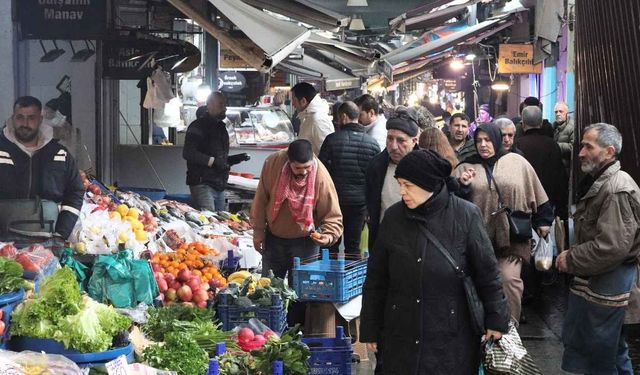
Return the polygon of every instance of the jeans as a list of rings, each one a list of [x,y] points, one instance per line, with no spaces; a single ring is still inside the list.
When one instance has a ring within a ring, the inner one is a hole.
[[[216,190],[205,184],[201,184],[197,185],[193,185],[189,186],[193,202],[197,209],[202,210],[217,211],[221,211],[225,210],[225,195],[224,190],[220,191]]]
[[[365,220],[366,212],[366,205],[348,205],[344,206],[340,206],[343,216],[344,234],[330,249],[331,252],[338,253],[342,237],[344,240],[345,254],[360,255],[360,241]]]
[[[319,246],[308,236],[292,239],[286,239],[278,237],[267,231],[264,244],[263,256],[262,275],[266,277],[271,269],[276,277],[283,278],[288,274],[288,279],[289,285],[293,288],[292,270],[294,257],[298,257],[302,260],[315,256],[317,257],[319,253]],[[294,302],[289,308],[287,318],[289,326],[305,323],[305,318],[306,302]]]

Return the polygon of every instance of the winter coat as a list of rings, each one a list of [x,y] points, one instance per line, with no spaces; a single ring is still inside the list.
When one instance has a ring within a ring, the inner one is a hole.
[[[542,133],[543,134],[548,137],[552,138],[554,137],[554,133],[553,126],[547,119],[544,119],[541,127]],[[517,121],[519,122],[513,122],[516,124],[516,128],[515,141],[517,142],[518,139],[524,135],[524,129],[521,120]]]
[[[41,128],[40,139],[36,148],[28,152],[15,138],[12,124],[8,123],[0,137],[0,193],[0,199],[4,200],[13,199],[33,199],[37,197],[55,202],[60,204],[60,212],[56,221],[55,232],[59,234],[66,239],[71,233],[79,217],[85,192],[78,168],[74,159],[67,149],[50,136],[53,130]]]
[[[327,136],[320,150],[319,158],[330,173],[337,191],[341,206],[350,205],[365,205],[365,174],[370,161],[381,151],[375,139],[365,133],[363,126],[356,123],[341,126],[340,130]]]
[[[437,237],[464,271],[472,276],[486,313],[485,325],[487,329],[506,332],[510,313],[503,291],[496,260],[491,250],[490,241],[483,226],[480,210],[472,204],[450,194],[446,186],[422,207],[415,210],[408,209],[403,202],[398,202],[386,211],[374,249],[369,259],[367,276],[363,288],[363,302],[360,319],[360,341],[381,343],[385,374],[474,375],[478,373],[481,352],[480,337],[473,333],[463,285],[451,266],[418,227],[425,226]]]
[[[516,147],[521,150],[524,156],[534,169],[550,201],[563,218],[566,218],[568,199],[568,178],[562,160],[560,149],[555,141],[542,133],[541,129],[528,129],[521,138],[516,141]]]
[[[229,136],[224,121],[215,119],[208,115],[197,119],[190,124],[187,130],[183,150],[183,157],[187,162],[187,173],[186,184],[190,186],[204,184],[211,186],[215,190],[220,191],[224,190],[228,181],[229,173],[228,159],[229,153]],[[210,163],[212,157],[219,160]]]
[[[504,204],[513,210],[532,212],[533,229],[542,226],[550,226],[553,220],[553,212],[549,209],[548,198],[533,168],[523,157],[515,153],[511,152],[498,159],[493,167],[492,173],[495,180],[490,186],[484,163],[475,164],[465,163],[460,164],[454,171],[452,175],[459,178],[463,172],[470,168],[475,168],[476,174],[470,185],[471,189],[470,201],[480,208],[490,238],[494,246],[497,258],[516,256],[528,262],[531,250],[530,242],[519,242],[511,241],[508,219],[505,212],[495,215],[491,214],[497,212],[499,199],[495,187],[496,183],[503,199]]]
[[[556,141],[560,148],[565,168],[569,169],[575,138],[575,134],[574,136],[575,128],[573,119],[569,115],[564,123],[560,124],[556,122],[553,123],[554,135],[554,140]]]
[[[383,114],[379,114],[374,122],[370,124],[365,126],[365,133],[369,135],[374,138],[377,142],[381,151],[386,148],[386,141],[387,133],[386,124],[387,120]]]
[[[304,110],[298,113],[298,118],[301,120],[298,137],[300,139],[305,139],[311,142],[314,154],[314,155],[318,155],[326,136],[334,132],[334,128],[330,114],[329,105],[318,93]]]
[[[477,153],[474,140],[472,137],[468,136],[463,146],[458,150],[454,149],[454,151],[456,155],[459,162],[462,162]]]
[[[576,240],[576,245],[571,248],[567,257],[567,264],[570,273],[586,279],[609,272],[624,263],[637,263],[640,252],[640,189],[631,176],[621,170],[620,162],[616,161],[606,168],[578,201],[574,216]],[[631,291],[631,300],[627,309],[626,324],[635,324],[640,323],[640,280],[636,280],[636,284]]]
[[[367,169],[365,177],[366,179],[366,189],[365,194],[368,217],[368,231],[369,229],[368,245],[369,249],[373,249],[377,237],[378,227],[380,223],[382,198],[381,195],[385,177],[390,161],[389,153],[385,149],[371,160]]]

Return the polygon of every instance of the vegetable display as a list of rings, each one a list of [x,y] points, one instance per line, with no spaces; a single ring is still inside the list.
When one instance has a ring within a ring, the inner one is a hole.
[[[151,345],[144,349],[142,356],[144,360],[151,366],[159,369],[175,371],[180,375],[185,375],[204,374],[208,367],[208,361],[209,357],[206,351],[200,347],[196,341],[189,334],[180,332],[169,332],[165,337],[165,342]]]
[[[229,285],[218,294],[230,295],[234,304],[243,307],[248,307],[256,305],[265,306],[272,306],[272,295],[279,295],[283,301],[286,310],[290,302],[297,298],[295,291],[288,286],[286,280],[274,277],[271,271],[268,277],[258,278],[246,271],[239,271],[229,276]]]
[[[36,298],[30,299],[19,305],[12,314],[11,332],[13,336],[23,336],[58,340],[64,343],[65,347],[77,350],[81,352],[99,352],[107,350],[112,346],[113,338],[130,327],[131,323],[130,319],[119,314],[115,309],[97,302],[87,297],[82,297],[74,272],[69,268],[65,267],[58,270],[50,277],[45,279]]]
[[[0,256],[0,295],[7,294],[15,292],[24,287],[25,283],[24,279],[22,278],[23,274],[23,267],[17,262]]]

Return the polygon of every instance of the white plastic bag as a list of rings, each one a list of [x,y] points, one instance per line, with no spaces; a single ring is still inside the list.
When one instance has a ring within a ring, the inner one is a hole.
[[[535,268],[539,271],[546,271],[550,270],[553,264],[553,247],[550,236],[545,237],[547,238],[539,238],[535,246],[535,252],[534,256],[535,264]]]

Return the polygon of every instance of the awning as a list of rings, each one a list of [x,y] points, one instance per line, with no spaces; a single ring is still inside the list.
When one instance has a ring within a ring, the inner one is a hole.
[[[552,54],[552,45],[556,42],[562,26],[563,10],[563,0],[538,0],[536,5],[535,24],[535,35],[536,39],[535,43],[534,60],[534,64],[542,61]]]
[[[461,15],[467,12],[467,7],[474,5],[480,0],[470,0],[461,4],[452,5],[445,8],[428,13],[405,18],[396,26],[402,30],[408,31],[420,29],[428,29],[442,24],[448,20]]]
[[[368,47],[358,46],[341,42],[334,39],[327,38],[316,33],[312,33],[310,37],[303,45],[307,48],[312,50],[330,60],[334,61],[348,69],[353,74],[367,76],[375,73],[375,59],[380,57],[380,53]]]
[[[328,65],[317,59],[306,54],[301,60],[286,60],[280,63],[276,68],[307,78],[323,79],[325,83],[325,91],[331,91],[342,90],[356,88],[360,88],[360,78],[352,76]]]
[[[258,8],[265,9],[316,27],[325,30],[337,32],[342,27],[348,26],[350,21],[350,17],[338,13],[306,0],[298,0],[294,1],[288,0],[241,0],[246,3]]]
[[[240,1],[234,0],[208,0],[250,39],[265,52],[265,62],[268,67],[272,67],[287,57],[290,53],[310,36],[311,31],[294,23],[280,20],[266,13]]]
[[[234,37],[227,31],[222,29],[190,4],[187,0],[166,0],[171,4],[202,27],[222,44],[244,60],[248,64],[259,71],[266,72],[289,55],[298,46],[309,37],[310,31],[293,23],[280,20],[266,13],[240,1],[228,0],[208,0],[249,38],[248,39]]]
[[[394,51],[381,57],[392,65],[395,66],[403,62],[409,61],[421,56],[427,56],[447,49],[472,37],[504,23],[506,16],[500,18],[488,20],[473,26],[468,27],[463,30],[430,42],[418,47],[404,50],[399,53]]]

